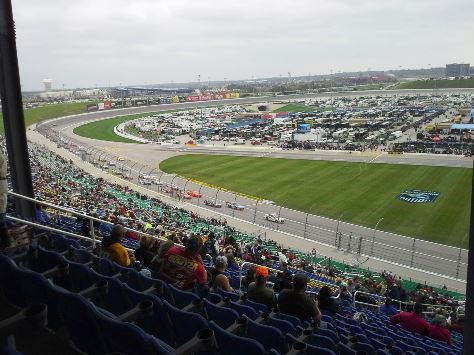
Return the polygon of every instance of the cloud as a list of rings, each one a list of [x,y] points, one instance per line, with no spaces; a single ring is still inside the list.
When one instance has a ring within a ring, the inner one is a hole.
[[[196,80],[198,73],[204,80],[229,78],[238,79],[279,75],[289,71],[296,75],[345,70],[386,69],[404,67],[442,66],[448,62],[473,60],[474,47],[469,44],[473,34],[470,16],[474,10],[474,3],[469,0],[455,0],[450,2],[438,0],[395,0],[390,2],[373,0],[273,0],[233,1],[203,0],[99,0],[60,1],[56,0],[12,0],[17,29],[17,41],[22,83],[25,89],[40,89],[42,78],[51,77],[57,87],[81,87],[85,86],[174,82]]]

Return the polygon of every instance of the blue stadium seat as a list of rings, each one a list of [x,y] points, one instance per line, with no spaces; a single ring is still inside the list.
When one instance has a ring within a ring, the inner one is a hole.
[[[278,319],[273,317],[266,317],[262,322],[262,324],[268,325],[279,329],[282,333],[283,334],[291,333],[291,334],[296,336],[297,335],[297,331],[296,329],[291,322],[282,319]]]
[[[331,350],[320,347],[317,347],[313,345],[301,342],[294,336],[290,334],[287,334],[286,337],[287,342],[290,347],[291,348],[295,349],[294,345],[300,343],[304,344],[304,347],[303,354],[314,355],[336,355],[336,353]]]
[[[4,295],[9,302],[15,305],[22,307],[26,307],[27,305],[25,298],[21,290],[21,286],[20,282],[19,275],[21,269],[17,266],[15,262],[8,257],[0,253],[0,289],[3,291]]]
[[[357,352],[348,346],[341,342],[336,346],[338,347],[339,355],[356,355],[357,353]]]
[[[94,284],[94,279],[90,267],[81,263],[69,261],[69,275],[71,280],[73,291],[78,292],[82,291],[87,288]]]
[[[335,352],[337,351],[335,342],[330,338],[328,337],[316,334],[312,334],[306,338],[305,337],[304,342],[310,345],[331,350]]]
[[[219,348],[222,354],[231,355],[241,355],[243,354],[262,355],[266,354],[265,348],[259,342],[252,339],[241,337],[231,333],[222,328],[212,320],[209,323],[212,330],[214,331]]]
[[[125,292],[122,282],[115,278],[106,276],[99,274],[92,269],[91,270],[91,275],[95,282],[106,282],[108,286],[108,291],[105,296],[94,297],[92,300],[96,305],[105,309],[115,315],[118,316],[126,312],[132,308],[132,305]]]
[[[259,303],[246,299],[245,301],[241,301],[240,304],[251,307],[258,313],[268,313],[269,311],[268,307],[264,304]]]
[[[240,298],[240,293],[228,292],[220,288],[217,288],[216,290],[218,294],[219,294],[224,298],[222,299],[228,298],[232,301],[237,302]]]
[[[281,353],[285,353],[288,351],[288,347],[285,341],[285,339],[281,331],[277,328],[270,326],[261,324],[256,322],[249,317],[245,315],[243,317],[247,319],[247,336],[255,340],[260,342],[268,351],[273,348]]]
[[[53,291],[57,294],[58,305],[63,323],[66,327],[68,334],[74,343],[80,350],[92,355],[104,355],[107,351],[106,346],[101,335],[101,330],[93,315],[97,311],[91,303],[79,295],[57,289]]]
[[[221,327],[225,329],[231,325],[235,323],[235,321],[239,318],[239,314],[234,310],[230,308],[224,307],[219,306],[212,303],[207,299],[203,299],[204,307],[207,315],[208,320],[212,320],[216,323]]]
[[[164,303],[165,308],[169,315],[171,322],[173,326],[174,336],[177,344],[181,345],[193,338],[198,331],[209,327],[208,323],[205,318],[200,315],[196,313],[191,312],[183,311],[173,306],[165,300]]]
[[[257,318],[257,314],[253,308],[236,302],[231,301],[229,302],[224,302],[223,306],[225,306],[234,309],[240,315],[245,315],[249,318],[253,320]]]
[[[223,301],[223,300],[222,296],[216,293],[212,292],[208,294],[208,297],[209,301],[215,304],[217,304]]]
[[[181,308],[183,308],[188,305],[195,300],[199,300],[199,297],[195,294],[191,292],[185,291],[183,291],[177,288],[170,284],[168,286],[174,301],[173,303],[176,307]]]
[[[108,352],[117,352],[124,353],[128,355],[150,355],[158,354],[169,355],[173,354],[174,349],[165,343],[147,334],[137,326],[133,324],[113,319],[99,312],[95,312],[94,315],[98,325]]]
[[[365,352],[365,353],[370,355],[375,354],[375,350],[373,346],[367,343],[364,343],[358,342],[352,345],[352,349],[356,350],[357,351]]]
[[[314,328],[313,330],[314,334],[315,334],[327,337],[331,339],[336,345],[339,341],[339,337],[338,335],[335,331],[328,329],[318,328]]]
[[[134,305],[144,301],[151,301],[153,305],[153,315],[136,321],[136,324],[148,333],[170,344],[171,344],[173,339],[172,328],[170,320],[163,303],[159,297],[153,294],[147,294],[135,290],[126,284],[123,285],[126,294]]]
[[[294,327],[301,325],[301,321],[296,317],[282,313],[283,312],[273,312],[269,315],[274,318],[288,321],[293,324]]]

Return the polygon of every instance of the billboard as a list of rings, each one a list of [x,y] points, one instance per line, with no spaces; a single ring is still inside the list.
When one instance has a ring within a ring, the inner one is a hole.
[[[199,101],[199,96],[195,95],[190,95],[186,97],[186,101],[190,102]]]

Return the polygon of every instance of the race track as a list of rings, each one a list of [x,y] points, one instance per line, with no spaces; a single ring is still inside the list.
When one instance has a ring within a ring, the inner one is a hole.
[[[174,109],[209,106],[210,102],[197,102],[143,107],[92,113],[50,120],[37,126],[37,130],[53,138],[64,137],[85,147],[90,153],[91,160],[102,155],[111,160],[121,156],[126,159],[122,164],[130,170],[135,182],[140,173],[159,175],[161,181],[192,190],[198,190],[205,195],[224,204],[217,212],[221,215],[238,218],[261,226],[262,234],[267,230],[274,230],[297,236],[343,250],[346,262],[351,252],[353,262],[371,260],[382,260],[435,274],[448,276],[456,287],[462,289],[467,272],[467,250],[455,248],[372,229],[322,217],[308,214],[226,192],[213,189],[175,176],[162,173],[158,168],[159,162],[172,156],[182,154],[197,153],[271,157],[280,158],[361,162],[369,164],[381,163],[465,167],[472,168],[472,158],[439,155],[413,154],[398,155],[317,151],[293,151],[274,148],[199,146],[195,148],[187,148],[183,146],[163,147],[150,144],[133,144],[99,141],[77,136],[72,133],[74,128],[87,122],[104,119],[120,115],[150,112],[156,112]],[[225,100],[225,104],[240,104],[299,98],[295,96],[272,98],[250,98]],[[264,219],[265,213],[275,213],[286,219],[284,224],[275,224]],[[357,95],[375,95],[400,94],[400,91],[344,93],[340,96]],[[246,207],[244,211],[236,211],[225,207],[225,201],[234,201]],[[187,204],[199,206],[199,210],[206,207],[201,199],[186,200]],[[156,190],[156,186],[148,188]]]

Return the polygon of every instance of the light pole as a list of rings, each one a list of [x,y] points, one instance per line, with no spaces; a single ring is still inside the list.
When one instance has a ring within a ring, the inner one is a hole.
[[[378,226],[384,218],[383,217],[379,219],[374,228],[372,239],[371,250],[371,254],[369,255],[373,256],[374,245],[375,241],[375,236],[377,229]]]

